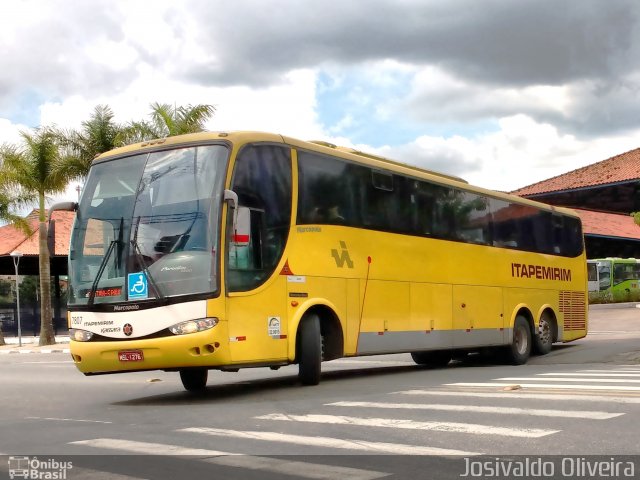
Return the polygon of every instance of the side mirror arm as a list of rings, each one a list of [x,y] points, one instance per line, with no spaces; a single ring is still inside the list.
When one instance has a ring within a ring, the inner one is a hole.
[[[229,207],[229,208],[233,209],[233,218],[232,231],[235,232],[237,228],[238,208],[239,202],[237,193],[231,190],[225,189],[224,192],[223,200]]]
[[[48,222],[51,223],[52,213],[55,211],[77,211],[78,207],[78,202],[60,202],[53,205],[49,208],[48,217]]]

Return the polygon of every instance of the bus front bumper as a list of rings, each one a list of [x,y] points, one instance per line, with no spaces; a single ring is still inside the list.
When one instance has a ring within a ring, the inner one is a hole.
[[[106,341],[100,342],[92,341],[86,342],[70,341],[70,352],[76,366],[82,373],[89,375],[93,374],[116,373],[149,370],[168,370],[192,367],[205,367],[216,368],[230,363],[228,343],[222,341],[223,337],[218,329],[219,325],[210,330],[190,334],[138,340]]]

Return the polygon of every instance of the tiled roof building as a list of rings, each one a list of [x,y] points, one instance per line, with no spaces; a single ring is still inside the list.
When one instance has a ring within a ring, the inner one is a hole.
[[[582,219],[588,258],[596,258],[611,256],[640,258],[640,226],[636,225],[629,214],[634,211],[640,211],[640,148],[638,148],[546,180],[518,189],[512,193],[520,196],[555,205],[575,208]]]
[[[14,251],[22,253],[23,257],[20,261],[20,273],[26,275],[38,275],[39,233],[38,210],[34,210],[26,218],[30,223],[32,231],[31,235],[27,235],[23,232],[10,225],[0,226],[0,274],[13,274],[14,268],[10,255]],[[55,250],[51,255],[52,269],[52,275],[67,275],[67,258],[69,250],[69,240],[76,212],[56,211],[52,214],[55,222]]]

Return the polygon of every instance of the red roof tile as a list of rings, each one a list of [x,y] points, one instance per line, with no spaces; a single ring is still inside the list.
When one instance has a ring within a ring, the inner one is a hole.
[[[634,219],[630,215],[606,213],[587,210],[573,209],[580,217],[582,221],[584,235],[597,235],[610,237],[625,238],[636,240],[640,240],[640,226],[634,223]]]
[[[640,179],[640,148],[638,148],[607,159],[569,172],[519,189],[511,193],[521,196],[526,196],[544,193],[568,190]]]
[[[23,232],[10,225],[0,227],[0,255],[7,255],[14,251],[18,251],[25,255],[33,255],[35,256],[39,254],[39,224],[37,220],[37,211],[35,210],[27,217],[31,224],[33,232],[31,236],[27,237]],[[55,249],[55,255],[60,256],[64,256],[68,255],[69,249],[69,241],[72,227],[75,216],[75,212],[57,211],[52,214],[55,221],[56,238]]]

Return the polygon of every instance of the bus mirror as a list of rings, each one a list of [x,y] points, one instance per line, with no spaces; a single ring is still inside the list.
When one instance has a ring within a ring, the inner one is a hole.
[[[52,220],[52,213],[55,211],[77,211],[78,205],[76,202],[61,202],[53,205],[49,208],[48,217],[47,239],[47,243],[50,255],[55,255],[55,221]]]

